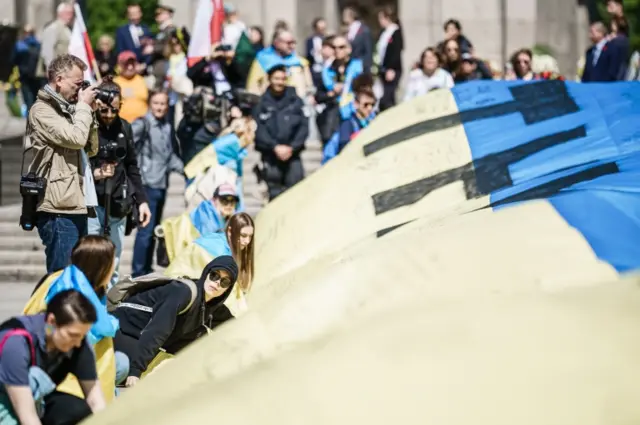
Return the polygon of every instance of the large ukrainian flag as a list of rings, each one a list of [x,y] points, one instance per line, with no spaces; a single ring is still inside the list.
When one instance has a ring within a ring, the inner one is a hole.
[[[256,223],[256,270],[250,310],[179,356],[161,372],[142,383],[115,408],[87,423],[116,424],[134,416],[139,424],[198,423],[214,415],[224,423],[371,423],[506,424],[544,425],[574,423],[597,425],[640,422],[640,381],[638,325],[640,321],[640,290],[632,273],[640,267],[640,134],[636,129],[640,116],[640,89],[635,83],[587,84],[545,81],[537,82],[476,82],[433,93],[380,114],[339,156],[261,211]],[[390,385],[392,392],[381,390],[380,382]]]

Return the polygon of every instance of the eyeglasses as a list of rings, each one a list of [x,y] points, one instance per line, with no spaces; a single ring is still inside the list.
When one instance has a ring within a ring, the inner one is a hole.
[[[221,277],[220,273],[217,271],[212,271],[209,276],[209,279],[214,282],[215,282],[219,281],[222,289],[228,289],[232,284],[232,282],[230,278],[226,277]]]
[[[107,107],[102,107],[99,109],[100,113],[105,114],[107,114],[110,110],[113,114],[117,115],[119,113],[119,109],[111,106],[105,106]]]

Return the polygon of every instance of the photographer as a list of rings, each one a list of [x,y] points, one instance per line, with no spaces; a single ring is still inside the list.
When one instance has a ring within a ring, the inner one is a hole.
[[[92,176],[84,174],[88,164],[87,153],[90,157],[97,153],[98,141],[93,118],[95,87],[83,88],[85,64],[80,58],[64,53],[53,60],[48,68],[48,84],[38,93],[38,97],[29,113],[26,131],[26,149],[34,152],[26,175],[21,176],[20,189],[24,200],[20,224],[23,229],[32,230],[35,226],[45,247],[47,273],[51,273],[67,266],[74,246],[80,237],[87,233],[87,203],[84,196],[94,194]],[[95,200],[88,196],[90,202]]]
[[[214,82],[219,82],[224,78],[231,88],[236,89],[244,89],[247,81],[251,65],[255,57],[255,52],[246,38],[240,43],[235,51],[231,46],[217,43],[212,46],[209,56],[203,58],[188,69],[187,75],[192,81],[195,87],[201,86],[206,87],[210,87],[214,86]],[[221,75],[213,75],[218,69]],[[215,63],[218,66],[211,66]]]
[[[96,217],[88,219],[88,234],[101,235],[105,233],[105,227],[116,248],[116,261],[114,274],[111,280],[112,285],[117,282],[119,265],[125,233],[127,216],[132,210],[134,202],[138,205],[139,225],[144,228],[152,218],[138,166],[132,133],[131,125],[118,116],[121,104],[121,88],[113,82],[111,77],[105,77],[96,90],[97,117],[99,125],[99,153],[91,160],[99,206],[96,209]],[[107,211],[109,216],[107,221]]]

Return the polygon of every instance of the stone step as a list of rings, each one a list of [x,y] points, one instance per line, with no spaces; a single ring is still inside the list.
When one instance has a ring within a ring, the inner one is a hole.
[[[0,266],[6,265],[16,267],[17,264],[21,267],[28,265],[38,265],[44,272],[45,256],[43,247],[40,244],[40,249],[36,250],[24,250],[20,251],[16,250],[10,250],[0,249]]]
[[[18,266],[14,265],[0,265],[0,283],[6,283],[23,282],[27,283],[31,282],[31,285],[35,286],[46,273],[43,260],[41,264],[36,265],[32,264],[27,264]]]

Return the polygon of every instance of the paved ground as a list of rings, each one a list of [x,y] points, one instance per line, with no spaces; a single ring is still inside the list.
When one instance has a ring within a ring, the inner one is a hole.
[[[0,286],[0,322],[5,320],[21,312],[21,309],[29,298],[33,287],[23,284],[13,284],[7,283]]]

